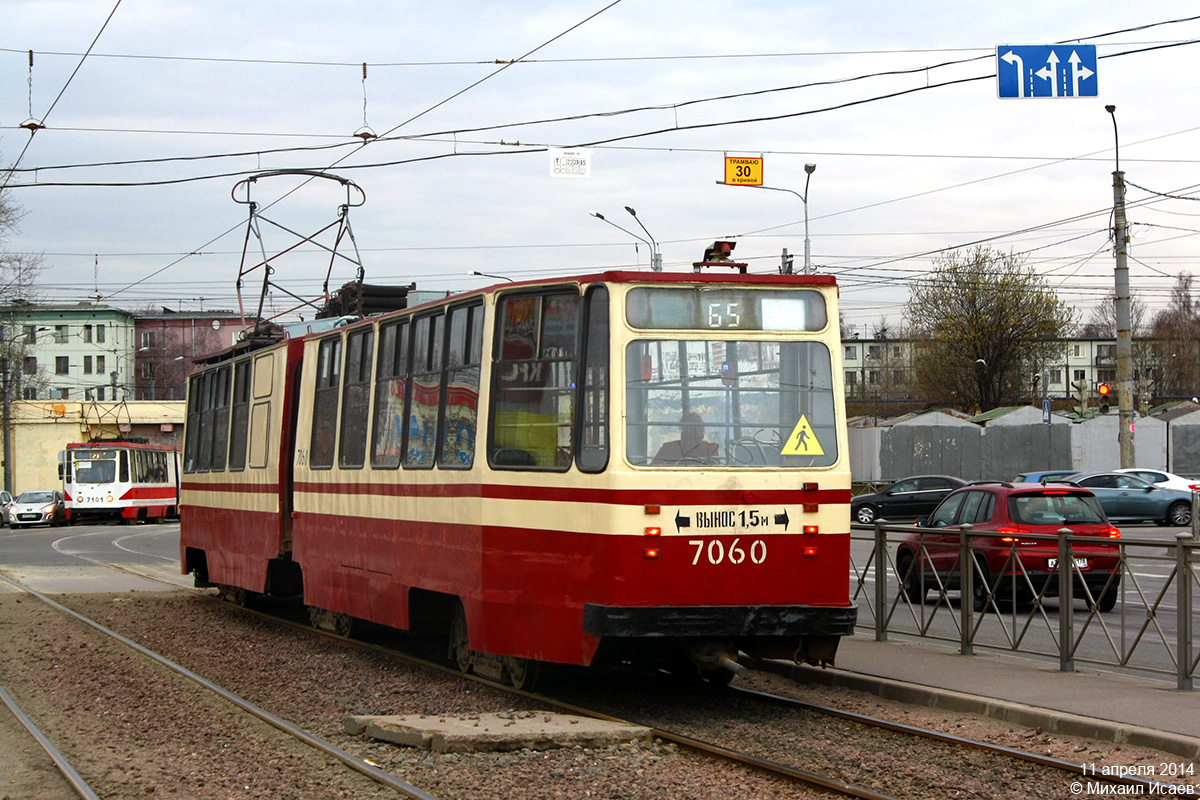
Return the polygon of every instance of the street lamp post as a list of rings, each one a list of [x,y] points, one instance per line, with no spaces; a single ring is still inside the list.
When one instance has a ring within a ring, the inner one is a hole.
[[[638,217],[635,210],[629,206],[625,206],[625,210],[634,218],[650,240],[651,245],[652,265],[652,271],[662,271],[661,256],[657,243]]]
[[[809,183],[811,176],[816,168],[816,163],[806,163],[804,168],[806,173],[805,189],[802,198],[804,208],[805,230],[804,253],[804,274],[812,274],[810,237],[809,236],[808,203],[807,198]]]
[[[514,279],[504,276],[485,273],[476,270],[472,270],[467,274],[474,276],[478,276],[511,282],[515,282]]]
[[[11,437],[12,432],[10,390],[11,385],[10,378],[10,363],[8,358],[2,358],[0,362],[0,366],[3,370],[3,416],[4,428],[3,455],[4,465],[3,490],[11,495],[13,486],[11,463],[12,456]]]
[[[653,271],[661,271],[662,267],[661,260],[661,255],[658,251],[657,243],[653,239],[638,218],[633,208],[626,206],[625,208],[638,222],[649,239],[643,237],[613,222],[597,211],[588,212],[590,215],[610,225],[644,243],[651,249],[651,267]]]
[[[1135,451],[1133,429],[1133,383],[1131,325],[1131,301],[1127,253],[1128,237],[1126,221],[1124,175],[1119,166],[1119,140],[1114,105],[1106,105],[1105,109],[1113,119],[1115,147],[1115,169],[1113,173],[1115,263],[1114,276],[1115,283],[1114,290],[1115,296],[1117,377],[1119,412],[1119,430],[1118,437],[1121,468],[1133,468],[1135,464]]]

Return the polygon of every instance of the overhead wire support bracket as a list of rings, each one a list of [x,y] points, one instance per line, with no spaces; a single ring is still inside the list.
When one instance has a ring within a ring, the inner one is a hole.
[[[318,302],[328,303],[330,299],[329,284],[334,265],[340,258],[356,267],[355,281],[361,287],[365,272],[350,222],[350,209],[365,205],[366,197],[364,190],[349,179],[322,171],[303,169],[287,169],[257,173],[236,183],[231,191],[231,197],[237,203],[247,205],[249,213],[236,286],[243,334],[249,336],[262,333],[265,324],[306,307],[319,310]],[[251,199],[251,190],[258,180],[273,177],[301,177],[336,181],[346,189],[346,201],[338,206],[338,218],[310,234],[300,233],[263,214],[273,203],[264,206]],[[306,245],[329,252],[329,259],[320,297],[306,299],[272,281],[278,259]],[[264,272],[254,321],[248,321],[243,293],[248,275],[261,267]],[[269,255],[262,231],[263,221],[297,239],[291,245]],[[263,316],[267,296],[273,288],[297,300],[300,304],[267,317]],[[261,259],[248,266],[251,236],[257,242]],[[333,245],[326,245],[317,239],[335,227]],[[353,255],[339,250],[348,239]]]

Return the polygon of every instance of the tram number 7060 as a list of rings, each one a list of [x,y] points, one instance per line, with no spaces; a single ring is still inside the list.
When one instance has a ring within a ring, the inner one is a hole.
[[[689,544],[696,548],[693,560],[693,566],[699,564],[702,557],[707,556],[708,564],[717,565],[727,561],[735,565],[744,563],[748,559],[755,564],[761,564],[765,562],[767,555],[767,547],[765,541],[757,539],[752,542],[748,552],[739,545],[740,538],[736,538],[729,544],[728,548],[718,539],[708,540],[689,540]]]

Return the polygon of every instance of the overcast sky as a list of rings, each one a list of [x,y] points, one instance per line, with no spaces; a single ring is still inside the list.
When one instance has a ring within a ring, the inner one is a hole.
[[[96,296],[118,307],[234,308],[248,213],[232,196],[238,182],[260,170],[322,169],[355,182],[350,222],[367,281],[454,292],[490,282],[471,270],[517,279],[650,265],[648,247],[588,213],[594,211],[644,238],[638,219],[659,244],[666,270],[688,270],[714,239],[731,238],[752,272],[777,272],[783,248],[803,262],[805,163],[817,164],[807,191],[812,260],[818,271],[838,275],[846,319],[868,333],[882,318],[901,323],[908,281],[931,270],[940,251],[981,243],[1025,256],[1083,316],[1113,287],[1110,224],[1115,131],[1105,104],[1115,104],[1132,227],[1131,278],[1134,294],[1154,310],[1165,305],[1176,274],[1194,269],[1200,228],[1200,107],[1195,86],[1200,40],[1200,9],[1192,2],[863,2],[600,0],[594,2],[440,3],[5,0],[0,35],[0,164],[19,163],[9,194],[27,213],[8,250],[44,254],[46,300],[72,302]],[[996,47],[1077,42],[1098,47],[1098,97],[999,99],[996,76]],[[334,222],[348,192],[340,183],[278,177],[257,179],[248,189],[268,220],[260,227],[268,256],[295,243],[283,227],[307,236]],[[319,251],[279,258],[273,280],[302,297],[319,292],[330,258]],[[797,194],[719,185],[726,155],[763,157],[765,184]],[[552,178],[548,148],[590,147],[590,178]],[[331,286],[354,278],[354,264],[336,261]],[[256,306],[261,270],[248,278],[246,302]],[[353,135],[366,125],[380,137],[365,146]],[[270,298],[277,310],[295,305],[278,290]],[[45,124],[32,138],[22,122]]]

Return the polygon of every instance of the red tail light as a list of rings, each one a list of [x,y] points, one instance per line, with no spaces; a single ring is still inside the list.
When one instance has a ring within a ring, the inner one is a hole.
[[[1121,533],[1119,529],[1115,528],[1110,528],[1105,531],[1108,538],[1112,539],[1116,539],[1121,538]]]

